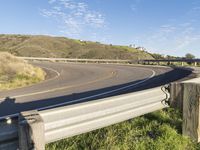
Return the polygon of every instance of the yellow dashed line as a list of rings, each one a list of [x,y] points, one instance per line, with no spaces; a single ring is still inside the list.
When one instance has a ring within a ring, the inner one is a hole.
[[[48,90],[39,92],[32,93],[20,95],[14,96],[12,96],[12,98],[16,98],[23,97],[31,96],[41,94],[52,92],[53,92],[66,89],[72,88],[80,86],[82,86],[90,84],[101,81],[108,79],[116,75],[117,73],[116,71],[112,71],[109,75],[102,78],[99,78],[95,80],[88,82],[80,84],[75,85],[67,86],[62,87]],[[0,99],[4,99],[5,98],[0,98]]]

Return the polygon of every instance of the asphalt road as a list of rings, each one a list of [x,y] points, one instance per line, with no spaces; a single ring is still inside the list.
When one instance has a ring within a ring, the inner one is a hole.
[[[4,91],[0,91],[0,117],[9,115],[32,109],[45,109],[62,105],[67,105],[107,97],[127,93],[159,86],[178,80],[182,79],[189,76],[192,72],[184,70],[160,67],[146,67],[130,66],[122,65],[100,64],[78,64],[62,63],[40,62],[34,62],[34,64],[43,68],[47,73],[47,80],[44,81],[38,84],[23,88],[19,88],[14,90]]]

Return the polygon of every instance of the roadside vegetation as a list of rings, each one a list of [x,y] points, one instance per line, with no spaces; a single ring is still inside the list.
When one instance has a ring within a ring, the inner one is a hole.
[[[23,60],[16,57],[6,52],[0,52],[0,90],[4,90],[11,89],[15,88],[20,87],[26,86],[31,84],[36,83],[45,79],[45,73],[41,68],[35,67],[29,64]]]
[[[155,112],[139,117],[117,124],[104,128],[96,130],[91,132],[65,139],[47,145],[46,148],[48,150],[106,150],[200,150],[200,146],[187,137],[181,136],[181,123],[182,125],[181,113],[171,108],[168,108],[163,110]]]

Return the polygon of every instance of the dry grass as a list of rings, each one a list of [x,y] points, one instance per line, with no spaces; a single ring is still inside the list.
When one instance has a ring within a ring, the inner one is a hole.
[[[0,52],[0,90],[11,89],[13,88],[20,87],[32,84],[33,83],[35,83],[45,79],[45,72],[41,69],[37,67],[35,67],[29,64],[25,61],[14,56],[6,52]]]

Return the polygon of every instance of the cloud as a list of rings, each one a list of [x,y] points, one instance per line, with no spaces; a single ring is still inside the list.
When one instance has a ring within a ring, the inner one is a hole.
[[[137,9],[137,8],[135,4],[133,4],[131,5],[131,9],[134,13]]]
[[[55,0],[49,0],[49,2],[48,0],[49,4],[51,4],[57,1]]]
[[[189,5],[180,16],[176,15],[166,19],[167,20],[161,20],[165,22],[160,24],[159,25],[160,21],[159,19],[155,20],[155,22],[151,23],[154,25],[146,27],[145,34],[144,32],[134,36],[138,36],[138,40],[137,44],[145,46],[146,48],[152,52],[153,52],[176,55],[183,55],[189,51],[190,49],[192,54],[193,53],[200,56],[199,48],[200,38],[199,22],[200,14],[200,1],[197,3],[192,4],[192,7],[190,6]],[[137,10],[140,5],[140,4],[136,5],[132,1],[133,8]]]
[[[134,12],[136,12],[139,4],[143,1],[141,0],[133,0],[131,5],[130,6],[131,10]]]
[[[169,49],[170,51],[170,53],[174,55],[180,54],[184,55],[188,50],[191,50],[197,47],[199,47],[198,44],[199,42],[200,44],[200,32],[197,27],[196,27],[190,22],[183,22],[183,23],[176,24],[178,23],[170,24],[164,24],[159,26],[161,27],[157,28],[154,28],[148,33],[140,37],[140,41],[142,41],[146,47],[150,49],[150,50],[158,53],[162,53],[169,54]]]
[[[164,24],[166,25],[161,25],[159,31],[161,34],[166,34],[174,32],[174,31],[178,28],[174,26],[169,24]]]
[[[106,25],[105,18],[106,17],[99,12],[94,10],[91,10],[87,4],[82,2],[77,2],[73,0],[49,0],[48,2],[51,8],[49,9],[41,9],[40,12],[43,17],[52,18],[56,20],[59,24],[60,31],[63,33],[65,33],[70,36],[75,35],[79,35],[82,31],[83,30],[89,28],[96,28],[94,29],[104,28]]]

